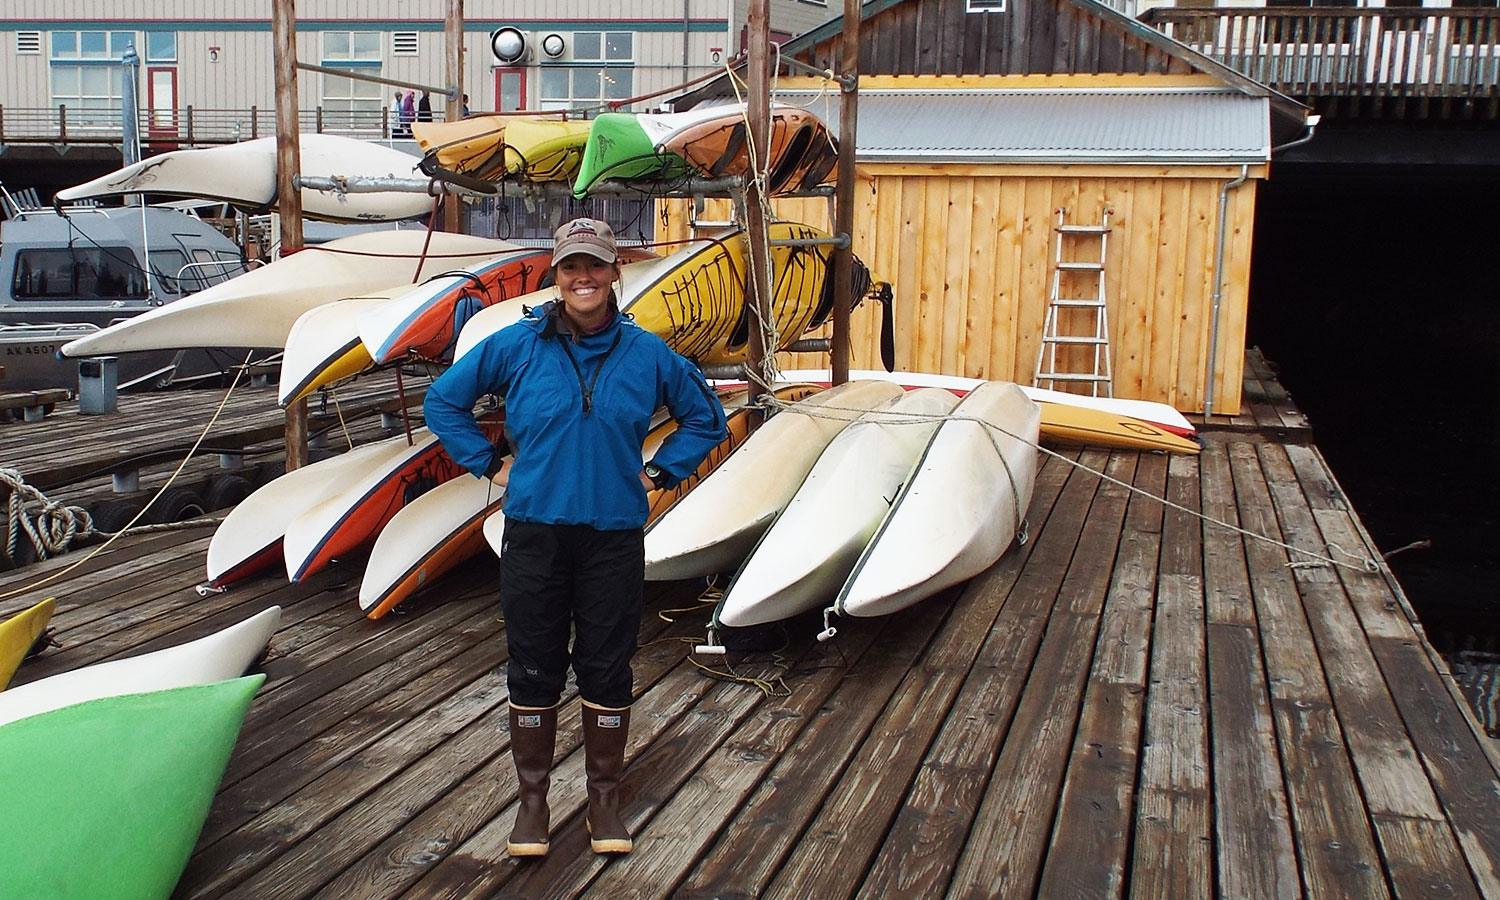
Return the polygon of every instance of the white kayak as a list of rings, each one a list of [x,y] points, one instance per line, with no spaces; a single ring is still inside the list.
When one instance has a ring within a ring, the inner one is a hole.
[[[1035,478],[1040,409],[1016,384],[990,381],[971,390],[942,424],[838,595],[833,609],[841,615],[874,616],[894,612],[981,572],[998,560],[1016,536],[1030,501]]]
[[[472,556],[485,545],[481,527],[489,517],[504,518],[498,511],[505,489],[489,480],[462,474],[406,504],[385,526],[375,540],[359,590],[359,606],[371,618],[379,618],[432,579]]]
[[[383,461],[405,451],[407,440],[402,436],[353,448],[347,452],[288,472],[262,486],[234,507],[216,529],[207,552],[207,576],[210,585],[217,587],[235,582],[282,562],[282,545],[287,525],[314,505],[341,491]]]
[[[65,345],[61,351],[65,356],[79,357],[148,350],[219,346],[282,348],[298,316],[324,303],[418,281],[453,268],[471,264],[515,248],[507,242],[456,234],[404,230],[367,232],[314,246],[170,304],[130,318]]]
[[[274,605],[250,618],[201,639],[173,647],[123,659],[99,663],[44,678],[0,693],[0,725],[90,700],[211,683],[241,676],[260,655],[280,621],[281,607]]]
[[[483,525],[482,532],[486,542],[497,557],[502,552],[505,519],[502,513],[487,517]]]
[[[110,196],[145,194],[219,200],[254,211],[266,210],[277,202],[277,152],[275,136],[217,147],[174,151],[159,154],[83,184],[58,191],[57,198],[65,203]],[[328,134],[309,133],[299,136],[300,172],[305,177],[411,177],[420,160],[406,153],[380,144]],[[392,191],[341,194],[301,189],[303,216],[334,222],[374,222],[407,219],[430,212],[433,200],[424,194]]]
[[[360,316],[403,292],[405,287],[380,291],[374,296],[342,299],[313,308],[297,318],[287,337],[280,369],[278,403],[284,407],[321,386],[372,368],[373,362],[361,341],[357,323]]]
[[[1177,410],[1166,404],[1150,401],[1116,398],[1095,397],[1021,385],[1020,389],[1035,401],[1096,410],[1142,420],[1162,427],[1181,436],[1190,436],[1196,433],[1195,427]],[[902,372],[891,373],[875,370],[850,370],[849,379],[871,379],[894,380],[909,387],[940,387],[959,392],[965,392],[983,383],[984,379],[926,373]],[[781,377],[791,380],[829,381],[829,369],[817,370],[794,370],[781,373]]]
[[[889,381],[851,381],[790,405],[763,424],[710,475],[648,527],[645,538],[647,580],[690,578],[736,569],[779,511],[787,504],[832,438],[863,413],[903,393],[901,386]]]
[[[729,586],[715,614],[715,624],[739,627],[785,619],[825,605],[833,599],[888,510],[942,420],[956,405],[959,397],[943,388],[917,388],[864,415],[833,438],[783,511],[778,515]]]

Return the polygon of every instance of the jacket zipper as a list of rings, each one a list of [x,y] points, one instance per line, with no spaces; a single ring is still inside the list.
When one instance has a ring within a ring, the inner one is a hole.
[[[590,417],[593,406],[592,396],[597,382],[608,359],[621,342],[623,330],[617,329],[613,341],[600,359],[591,379],[586,382],[583,371],[568,343],[569,338],[564,336],[561,341],[561,345],[564,351],[573,367],[579,383],[583,405],[584,417]]]

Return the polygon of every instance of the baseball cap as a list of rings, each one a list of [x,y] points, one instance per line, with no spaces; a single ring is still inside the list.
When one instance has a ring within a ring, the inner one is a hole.
[[[578,218],[564,224],[557,229],[554,236],[553,258],[554,264],[573,254],[582,253],[610,263],[616,262],[618,258],[615,236],[609,225],[596,219]]]

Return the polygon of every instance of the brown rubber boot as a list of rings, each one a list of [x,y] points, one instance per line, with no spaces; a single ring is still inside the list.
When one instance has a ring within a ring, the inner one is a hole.
[[[516,822],[507,844],[507,853],[513,857],[545,856],[549,848],[549,811],[547,797],[555,745],[557,707],[534,708],[511,705],[509,711],[512,759],[517,770],[519,806]]]
[[[630,708],[606,708],[583,703],[583,715],[588,801],[587,822],[593,852],[601,854],[629,854],[633,848],[633,841],[619,814],[620,799],[619,788],[624,768],[624,754],[628,733]]]

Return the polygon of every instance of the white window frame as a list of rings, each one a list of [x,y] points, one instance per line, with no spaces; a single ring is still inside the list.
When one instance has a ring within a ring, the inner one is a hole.
[[[382,110],[390,101],[383,86],[375,83],[324,73],[320,86],[320,103],[329,119],[327,126],[331,131],[362,132],[379,132],[383,118]],[[380,75],[384,60],[384,33],[375,31],[329,30],[320,33],[320,58],[324,66]],[[344,48],[330,49],[330,38],[343,39]]]
[[[123,105],[123,67],[118,64],[127,47],[141,48],[140,34],[133,31],[86,29],[52,31],[49,35],[48,58],[49,62],[48,85],[49,96],[52,106],[68,106],[68,126],[89,129],[119,128]],[[84,52],[85,35],[103,35],[104,47],[102,51]],[[58,79],[66,72],[74,76],[77,88],[68,92],[58,92]],[[72,35],[72,51],[58,51],[57,39],[63,35]],[[98,90],[96,84],[103,77],[103,91]]]
[[[1007,9],[1007,0],[966,0],[966,13],[1004,13]]]
[[[627,31],[590,31],[573,33],[570,45],[572,52],[570,62],[555,64],[544,67],[539,80],[539,105],[541,109],[560,110],[602,105],[610,101],[627,99],[634,95],[635,33]],[[581,34],[597,37],[599,48],[596,55],[579,55],[578,48]],[[548,82],[557,80],[565,71],[570,89],[566,97],[556,93],[548,93]],[[611,54],[611,38],[628,38],[628,54]],[[597,90],[580,92],[578,88],[580,80],[597,79]],[[619,85],[611,90],[610,84]]]

